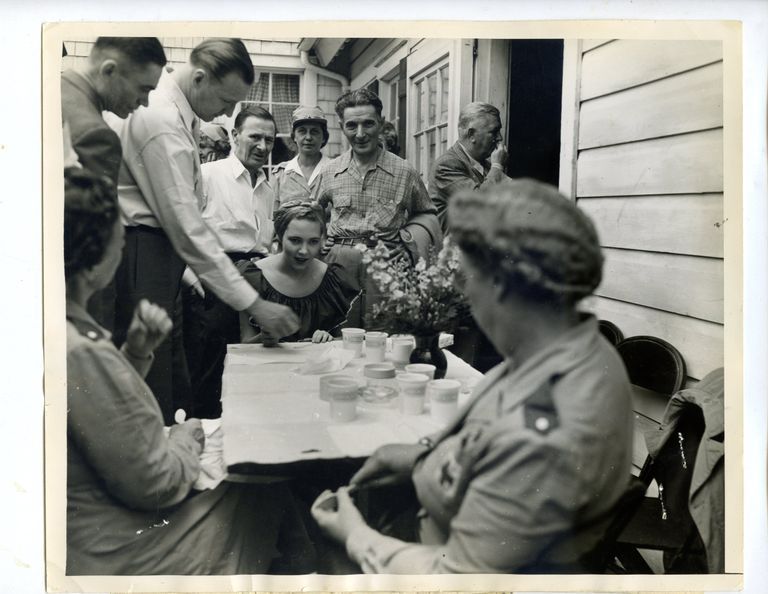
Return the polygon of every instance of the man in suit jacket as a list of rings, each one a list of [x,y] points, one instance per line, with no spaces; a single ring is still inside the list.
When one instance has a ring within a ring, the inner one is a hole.
[[[450,197],[459,190],[476,190],[481,187],[497,183],[506,177],[503,169],[507,159],[507,151],[502,142],[500,113],[497,108],[487,103],[474,102],[465,106],[460,112],[458,124],[459,140],[437,159],[431,172],[428,189],[430,197],[435,205],[443,232],[447,234],[447,208]]]
[[[79,70],[67,70],[61,76],[62,120],[68,124],[72,146],[76,153],[80,164],[95,173],[109,177],[116,186],[122,154],[120,139],[102,118],[102,111],[110,111],[123,119],[141,105],[147,106],[149,92],[156,87],[166,59],[162,46],[156,37],[99,37],[94,45],[86,65]]]

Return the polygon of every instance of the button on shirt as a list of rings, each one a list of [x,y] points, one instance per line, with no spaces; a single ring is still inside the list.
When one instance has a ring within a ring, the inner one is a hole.
[[[128,226],[143,225],[162,228],[178,254],[204,283],[222,300],[236,310],[244,310],[256,300],[258,294],[240,275],[219,244],[218,240],[203,219],[201,212],[204,203],[201,170],[195,131],[198,127],[198,120],[185,96],[169,73],[164,72],[155,91],[150,94],[148,108],[139,108],[124,121],[113,117],[110,123],[120,137],[123,149],[123,158],[118,187],[118,195],[124,224]]]
[[[250,173],[234,154],[229,157],[202,165],[204,195],[203,218],[218,238],[221,246],[227,252],[238,252],[269,251],[272,241],[273,228],[272,221],[272,211],[275,198],[271,184],[264,173],[260,170],[255,186],[252,186]]]
[[[325,165],[323,170],[318,193],[318,201],[323,207],[332,206],[329,235],[341,237],[366,235],[372,232],[380,234],[383,239],[394,240],[405,223],[416,214],[425,213],[435,214],[436,210],[416,170],[405,161],[385,150],[380,150],[375,167],[361,175],[354,162],[351,149]]]
[[[321,178],[320,173],[324,165],[331,160],[323,154],[315,167],[308,180],[304,177],[297,156],[286,162],[278,164],[275,168],[273,177],[275,197],[275,208],[284,203],[294,200],[316,200],[319,183]]]

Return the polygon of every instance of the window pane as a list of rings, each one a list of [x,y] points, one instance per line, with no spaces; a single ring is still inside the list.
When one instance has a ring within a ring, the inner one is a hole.
[[[448,118],[449,85],[448,72],[448,66],[446,66],[440,70],[441,84],[441,101],[440,122],[447,122]]]
[[[260,102],[269,100],[269,82],[270,74],[262,72],[258,77],[258,79],[250,88],[245,101],[255,101]]]
[[[416,170],[422,173],[421,166],[422,145],[423,135],[420,135],[415,137],[415,166]]]
[[[433,73],[427,77],[428,87],[428,111],[429,115],[428,120],[428,125],[431,126],[436,123],[437,97],[437,74]]]
[[[299,104],[299,76],[290,74],[272,74],[273,81],[272,98],[272,102],[289,103]]]
[[[298,103],[293,105],[273,105],[271,112],[276,121],[277,131],[282,134],[290,134],[292,128],[291,123],[291,113],[298,107]]]
[[[427,164],[426,173],[430,172],[433,166],[436,156],[436,138],[437,130],[431,130],[427,133],[428,151]]]
[[[416,85],[416,124],[417,130],[421,130],[425,128],[425,115],[422,108],[423,104],[424,91],[424,85],[423,80]]]
[[[439,156],[443,155],[447,149],[447,127],[439,127],[440,143],[440,147],[438,155]]]

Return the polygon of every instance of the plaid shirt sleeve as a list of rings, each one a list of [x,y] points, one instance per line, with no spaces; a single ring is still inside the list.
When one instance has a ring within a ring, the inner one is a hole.
[[[436,208],[429,195],[427,190],[418,174],[413,169],[410,173],[410,187],[407,207],[411,217],[418,214],[424,214],[428,213],[437,214]]]

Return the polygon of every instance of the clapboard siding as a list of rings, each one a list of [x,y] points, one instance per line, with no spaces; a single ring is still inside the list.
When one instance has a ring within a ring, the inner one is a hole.
[[[595,294],[616,299],[718,323],[723,323],[723,260],[691,256],[605,248],[604,280]]]
[[[721,127],[723,122],[722,98],[723,88],[723,62],[713,64],[695,69],[644,85],[584,102],[581,107],[579,148],[583,149]]]
[[[722,258],[723,254],[723,194],[676,194],[678,195],[583,198],[578,200],[578,205],[591,217],[597,228],[601,245],[605,247],[641,250],[652,250],[662,252]]]
[[[637,335],[649,335],[661,338],[669,342],[679,350],[685,361],[688,375],[696,379],[700,379],[715,368],[723,366],[723,326],[717,323],[705,321],[639,305],[596,296],[590,303],[594,305],[593,309],[599,318],[608,320],[616,324],[626,337]],[[698,291],[698,287],[689,287],[688,292]]]
[[[652,194],[719,192],[723,190],[723,137],[722,128],[614,146],[580,151],[577,162],[577,196],[614,196]]]
[[[585,100],[643,84],[721,60],[722,56],[722,44],[718,41],[628,40],[617,40],[583,54],[581,89],[581,99]]]

